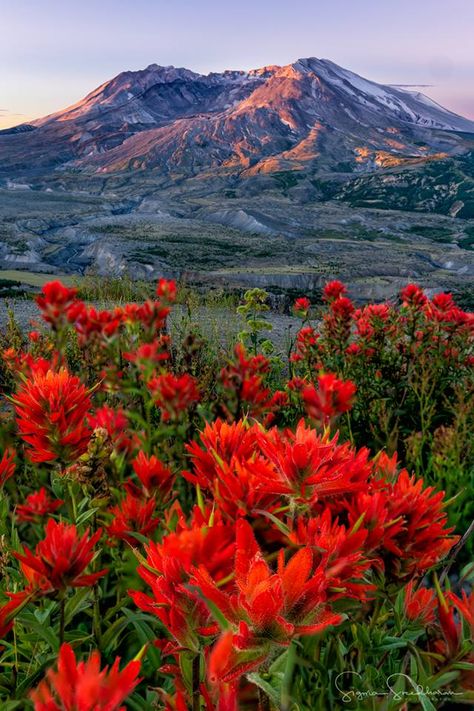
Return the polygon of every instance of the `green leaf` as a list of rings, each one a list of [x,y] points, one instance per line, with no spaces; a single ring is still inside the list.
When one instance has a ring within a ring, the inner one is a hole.
[[[254,513],[265,517],[272,521],[277,528],[286,536],[290,536],[290,529],[280,520],[270,512],[264,510],[256,509]]]
[[[46,641],[52,650],[56,651],[59,647],[59,641],[52,628],[47,624],[39,622],[33,613],[25,612],[20,614],[16,621],[20,622],[27,629],[27,633],[19,634],[19,638],[28,639],[34,642],[40,639]]]
[[[435,690],[439,689],[444,686],[448,686],[450,684],[459,677],[458,671],[452,671],[450,672],[446,672],[435,678],[429,680],[427,685],[431,689]]]
[[[91,589],[89,588],[84,588],[77,591],[72,597],[67,600],[65,607],[65,620],[66,624],[69,624],[75,615],[81,611],[90,607],[91,605],[90,599]]]
[[[267,681],[261,677],[261,675],[255,672],[250,673],[246,674],[246,678],[252,683],[262,690],[277,707],[278,709],[280,702],[280,691],[276,689]]]
[[[97,506],[96,508],[92,508],[84,512],[77,517],[76,523],[78,526],[82,524],[93,516],[99,509]]]
[[[139,533],[134,531],[127,531],[126,533],[134,538],[143,544],[146,545],[150,543],[150,539],[142,534]]]
[[[451,665],[453,669],[470,671],[474,671],[474,663],[464,662],[457,662]]]
[[[418,697],[423,710],[424,711],[436,711],[436,708],[425,694],[420,694]]]

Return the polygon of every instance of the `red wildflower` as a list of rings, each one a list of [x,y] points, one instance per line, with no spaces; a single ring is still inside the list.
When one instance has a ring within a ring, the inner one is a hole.
[[[266,413],[263,419],[263,424],[267,427],[271,425],[275,420],[279,411],[287,405],[289,404],[289,397],[287,392],[280,390],[276,390],[273,394],[267,403],[265,408],[267,412]]]
[[[119,667],[120,658],[116,658],[112,666],[100,669],[100,654],[95,650],[86,661],[77,662],[72,648],[66,643],[60,647],[57,672],[50,668],[45,678],[31,694],[35,711],[125,711],[125,706],[121,705],[140,681],[138,677],[141,662],[131,661],[120,672]]]
[[[255,435],[258,426],[251,427],[245,422],[240,420],[230,424],[218,418],[213,423],[206,423],[204,430],[200,434],[201,445],[195,441],[186,445],[186,449],[192,458],[195,475],[189,475],[189,480],[199,484],[203,488],[208,488],[215,478],[220,476],[221,462],[229,463],[234,456],[240,460],[247,460],[257,451]]]
[[[156,301],[148,300],[141,305],[133,304],[128,304],[124,307],[123,314],[124,320],[133,323],[140,324],[144,330],[147,339],[154,339],[158,331],[165,329],[167,317],[170,311],[169,307],[163,305],[162,301]]]
[[[424,626],[434,622],[436,618],[436,596],[434,591],[423,587],[419,587],[415,589],[415,584],[412,579],[405,588],[404,601],[404,608],[405,616],[410,620]]]
[[[292,392],[299,393],[308,385],[308,381],[306,379],[296,376],[287,382],[287,388]]]
[[[274,467],[260,470],[258,476],[260,483],[258,489],[262,492],[295,497],[295,501],[315,503],[319,499],[330,496],[342,495],[365,488],[373,467],[368,458],[368,450],[362,449],[357,452],[352,449],[348,443],[337,445],[337,435],[331,440],[319,436],[315,429],[308,428],[302,419],[293,433],[290,429],[280,432],[276,427],[267,432],[257,432],[258,443],[263,455]]]
[[[381,481],[373,482],[378,487],[377,491],[359,493],[348,505],[350,523],[355,524],[362,514],[364,526],[369,532],[365,548],[376,553],[386,574],[402,581],[410,576],[422,574],[446,556],[458,538],[451,535],[453,529],[446,527],[447,517],[444,508],[444,492],[435,492],[432,487],[423,488],[423,480],[410,477],[406,470],[402,470],[396,480],[385,484]]]
[[[149,381],[148,386],[155,400],[157,406],[160,408],[163,421],[173,420],[179,418],[180,414],[199,401],[200,397],[195,378],[186,373],[181,376],[176,376],[170,372],[156,377]]]
[[[96,409],[93,415],[89,415],[88,422],[91,429],[101,428],[106,430],[115,448],[120,451],[127,450],[131,447],[131,440],[127,433],[128,421],[127,414],[121,409],[114,409],[104,404],[102,407]]]
[[[398,474],[398,459],[397,452],[394,452],[390,458],[385,451],[380,451],[374,459],[376,472],[387,481],[394,480]]]
[[[339,297],[339,298],[331,302],[330,307],[331,312],[336,321],[347,323],[350,319],[354,311],[354,307],[352,302],[349,298],[345,297]]]
[[[332,281],[327,283],[323,289],[323,298],[326,302],[330,302],[339,298],[343,296],[347,293],[347,289],[343,283],[337,280]]]
[[[15,453],[7,449],[3,453],[3,454],[0,460],[0,486],[3,486],[7,480],[13,476],[15,472]]]
[[[438,293],[433,296],[431,300],[431,304],[441,311],[444,312],[448,312],[455,307],[455,304],[451,293]]]
[[[94,547],[101,535],[101,529],[89,538],[87,530],[82,537],[78,536],[77,527],[73,524],[58,523],[50,519],[46,526],[46,537],[36,545],[34,554],[25,546],[23,554],[15,553],[15,557],[20,561],[23,574],[32,585],[44,591],[53,590],[62,590],[69,587],[87,587],[93,584],[106,573],[106,569],[89,575],[84,572],[94,557]]]
[[[296,299],[293,305],[292,310],[294,314],[299,317],[305,319],[308,315],[309,309],[311,308],[311,304],[310,300],[306,297],[301,297]]]
[[[370,566],[370,562],[365,555],[364,546],[368,531],[361,527],[349,528],[333,520],[329,509],[325,509],[320,516],[307,519],[301,518],[297,520],[294,530],[290,536],[290,540],[299,545],[311,546],[316,563],[325,569],[325,574],[335,592],[330,589],[327,597],[332,600],[342,597],[363,600],[374,587],[363,580],[364,575]]]
[[[343,295],[337,298],[329,300],[328,311],[324,315],[323,320],[324,326],[323,330],[327,342],[326,345],[330,347],[331,351],[342,353],[346,350],[351,333],[351,329],[354,310],[354,306],[351,300]]]
[[[349,521],[351,525],[355,525],[363,515],[363,525],[367,529],[368,533],[365,543],[365,548],[368,553],[380,552],[379,547],[383,550],[386,545],[391,551],[391,541],[399,534],[403,527],[403,520],[393,517],[390,510],[387,493],[386,491],[366,491],[357,493],[348,505],[349,515]]]
[[[316,389],[313,384],[304,389],[302,394],[308,416],[317,422],[326,425],[335,417],[351,409],[356,389],[356,385],[350,380],[345,381],[338,379],[333,373],[327,373],[317,377],[318,388]]]
[[[225,525],[218,521],[211,524],[209,515],[205,516],[195,507],[192,522],[187,526],[181,513],[176,531],[165,536],[160,543],[151,542],[146,548],[146,565],[139,566],[138,573],[151,589],[152,596],[138,591],[130,591],[130,595],[138,607],[157,616],[181,647],[195,650],[199,648],[198,635],[216,634],[217,626],[212,621],[208,610],[202,599],[189,585],[189,575],[195,566],[204,566],[217,580],[222,581],[231,571],[235,534],[232,526]]]
[[[173,303],[176,299],[177,291],[176,282],[173,280],[169,280],[162,278],[160,278],[157,285],[156,291],[156,295],[161,299],[169,303]]]
[[[74,314],[74,324],[78,337],[79,342],[83,345],[89,342],[95,342],[100,344],[109,340],[117,333],[124,319],[123,310],[117,306],[113,311],[103,310],[98,311],[95,307],[83,307]],[[72,311],[70,311],[70,317],[72,318]]]
[[[128,591],[131,597],[138,608],[159,618],[161,622],[180,648],[188,649],[198,652],[200,647],[199,635],[204,634],[208,635],[217,633],[217,625],[211,621],[208,609],[202,600],[181,581],[179,566],[169,561],[165,574],[157,575],[154,581],[149,583],[152,590],[152,597],[140,591]]]
[[[237,646],[239,637],[229,629],[223,632],[213,647],[210,654],[208,664],[208,678],[211,684],[219,686],[220,694],[224,691],[226,685],[232,685],[232,682],[236,682],[242,675],[256,668],[267,659],[268,652],[266,648],[258,645],[252,648],[241,649]]]
[[[68,288],[58,281],[53,281],[44,285],[40,295],[36,297],[36,302],[41,310],[43,319],[57,330],[67,324],[69,320],[68,312],[71,306],[77,303],[77,288]]]
[[[235,533],[233,525],[224,522],[218,512],[214,512],[210,509],[202,511],[196,505],[192,512],[191,521],[187,522],[180,507],[174,507],[173,515],[178,517],[175,530],[168,533],[164,536],[160,543],[150,542],[146,548],[148,568],[138,569],[143,579],[148,582],[154,578],[149,569],[156,571],[164,572],[168,561],[174,560],[179,564],[183,580],[193,568],[203,564],[213,577],[220,581],[227,577],[231,573],[233,565],[232,561],[235,545]]]
[[[355,357],[360,355],[362,352],[362,350],[359,344],[353,343],[346,348],[346,349],[345,353],[349,356]]]
[[[32,599],[34,595],[30,589],[26,589],[17,593],[7,592],[6,595],[11,599],[0,608],[0,639],[4,638],[12,628],[14,623],[14,618],[23,607]]]
[[[149,377],[157,365],[170,358],[169,346],[170,344],[170,337],[163,334],[151,342],[142,344],[138,347],[136,351],[124,353],[124,358],[130,362],[135,363],[145,377]]]
[[[448,593],[448,595],[454,603],[458,609],[470,626],[471,632],[474,636],[474,591],[471,589],[469,596],[463,589],[462,594],[462,600],[453,593]]]
[[[213,481],[211,491],[214,499],[223,513],[228,517],[234,520],[242,516],[254,516],[256,510],[264,509],[270,511],[277,501],[277,496],[270,486],[266,490],[262,482],[275,479],[273,467],[268,460],[260,455],[256,455],[244,462],[233,456],[229,463],[222,462],[218,476]]]
[[[234,359],[229,361],[227,365],[221,370],[220,379],[226,395],[226,401],[224,408],[229,419],[237,418],[245,414],[256,416],[273,409],[279,405],[272,402],[272,395],[270,389],[265,386],[265,377],[270,369],[270,362],[264,355],[248,356],[242,343],[235,345],[234,354]]]
[[[58,499],[54,500],[50,498],[45,488],[43,486],[39,491],[31,493],[26,499],[24,503],[16,506],[16,515],[18,520],[24,522],[37,520],[47,515],[54,513],[64,502]]]
[[[33,372],[30,377],[19,389],[16,395],[12,398],[15,408],[20,436],[29,446],[27,456],[33,462],[38,463],[54,461],[70,462],[82,454],[87,447],[90,433],[85,423],[85,417],[90,406],[90,399],[88,391],[78,378],[63,368],[56,372],[49,370],[44,374],[40,372]]]
[[[272,641],[286,646],[294,635],[318,634],[330,625],[339,623],[342,619],[340,615],[331,612],[326,605],[327,582],[323,570],[313,567],[313,553],[309,547],[302,548],[285,565],[283,549],[279,552],[277,570],[273,573],[264,559],[250,526],[243,518],[236,522],[235,591],[227,593],[217,586],[204,566],[200,566],[194,577],[205,598],[217,606],[229,622],[239,626],[239,636],[234,639],[242,650]]]
[[[296,360],[303,358],[309,359],[311,364],[315,365],[314,360],[319,357],[318,342],[320,335],[316,332],[314,328],[310,326],[307,326],[300,329],[296,338],[296,344],[297,350],[296,357],[292,359],[298,361]]]
[[[170,469],[167,467],[154,455],[149,456],[141,451],[134,460],[132,465],[136,474],[143,486],[147,495],[159,491],[162,497],[168,495],[172,486],[174,477]]]
[[[39,357],[35,357],[30,353],[18,352],[12,348],[3,351],[2,355],[5,365],[19,382],[23,382],[27,378],[31,377],[33,373],[40,373],[45,374],[50,370],[56,370],[56,366],[59,359],[57,354],[53,356],[51,360]]]
[[[454,656],[458,650],[461,640],[461,625],[458,624],[455,618],[455,603],[450,597],[443,595],[442,591],[438,587],[438,617],[441,629],[444,639],[442,645],[436,645],[440,650],[450,656]]]
[[[393,336],[396,328],[394,322],[397,316],[392,308],[389,304],[370,304],[361,309],[357,310],[354,314],[356,329],[358,336],[366,340],[377,338],[378,340],[376,345],[379,350],[383,342],[389,336]]]
[[[404,306],[408,306],[417,307],[422,306],[427,303],[427,298],[422,289],[414,284],[409,284],[402,289],[400,295]]]
[[[256,436],[261,427],[257,425],[250,427],[239,421],[230,425],[219,420],[207,425],[201,436],[202,448],[195,442],[186,446],[194,461],[195,473],[183,472],[184,477],[195,484],[199,484],[203,490],[211,491],[222,512],[233,519],[239,516],[250,514],[256,509],[270,507],[277,497],[273,494],[263,490],[261,484],[265,478],[273,479],[273,469],[271,463],[258,454]]]
[[[393,519],[403,517],[404,525],[396,547],[401,560],[395,562],[411,571],[422,572],[429,569],[446,556],[459,538],[451,535],[453,528],[447,528],[447,515],[444,509],[444,491],[436,492],[433,487],[424,487],[424,480],[410,476],[406,470],[402,470],[394,483],[390,487],[390,506]]]
[[[143,536],[149,537],[155,530],[159,523],[159,519],[153,516],[156,506],[156,501],[153,497],[146,500],[142,498],[141,492],[132,485],[128,484],[125,498],[117,505],[111,508],[108,512],[114,516],[112,523],[107,528],[107,533],[112,537],[124,540],[133,545],[137,546],[137,540],[131,533],[137,533]]]
[[[219,419],[211,423],[207,423],[201,435],[201,446],[197,441],[185,446],[193,460],[193,472],[183,472],[184,477],[194,484],[199,484],[204,491],[211,491],[222,511],[231,518],[250,513],[256,508],[270,506],[275,497],[260,491],[260,478],[264,469],[270,469],[271,465],[258,455],[258,451],[256,434],[261,427],[257,424],[250,426],[241,420],[230,424]]]
[[[439,599],[438,614],[444,635],[451,653],[454,653],[459,647],[461,640],[462,624],[456,624],[453,608],[457,608],[458,611],[467,624],[469,631],[470,642],[474,641],[474,593],[471,589],[469,596],[463,589],[461,599],[454,593],[450,591],[444,595],[438,590]],[[471,662],[474,661],[471,657]]]

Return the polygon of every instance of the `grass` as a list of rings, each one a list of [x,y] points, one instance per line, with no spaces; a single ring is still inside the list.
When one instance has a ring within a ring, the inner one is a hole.
[[[36,287],[41,287],[47,282],[58,279],[68,286],[74,286],[80,277],[68,275],[32,272],[17,270],[0,270],[0,279],[7,281],[11,281]]]

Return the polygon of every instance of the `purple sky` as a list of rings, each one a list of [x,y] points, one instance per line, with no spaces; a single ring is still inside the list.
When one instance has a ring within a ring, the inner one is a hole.
[[[431,84],[423,91],[448,108],[474,119],[474,52],[472,42],[474,22],[474,0],[222,0],[14,0],[0,0],[0,127],[12,125],[53,112],[75,102],[104,81],[127,69],[140,69],[151,63],[181,66],[204,72],[233,68],[246,69],[271,64],[287,64],[301,57],[315,56],[329,59],[368,78],[382,83]]]

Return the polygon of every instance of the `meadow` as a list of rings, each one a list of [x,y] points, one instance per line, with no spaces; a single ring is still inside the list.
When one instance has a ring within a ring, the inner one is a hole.
[[[268,293],[257,287],[219,304],[240,326],[230,337],[228,323],[215,330],[203,329],[193,318],[197,295],[161,278],[153,292],[128,285],[122,294],[111,284],[40,282],[36,320],[26,332],[11,317],[1,334],[0,503],[0,708],[5,711],[153,711],[316,711],[337,710],[397,711],[466,708],[474,702],[473,490],[474,478],[474,315],[460,308],[449,293],[428,296],[415,283],[405,286],[396,300],[357,307],[340,281],[327,282],[319,298],[296,297],[291,311],[300,326],[274,345]],[[170,313],[178,301],[184,316],[170,329]],[[106,309],[90,304],[97,298],[117,304]]]

